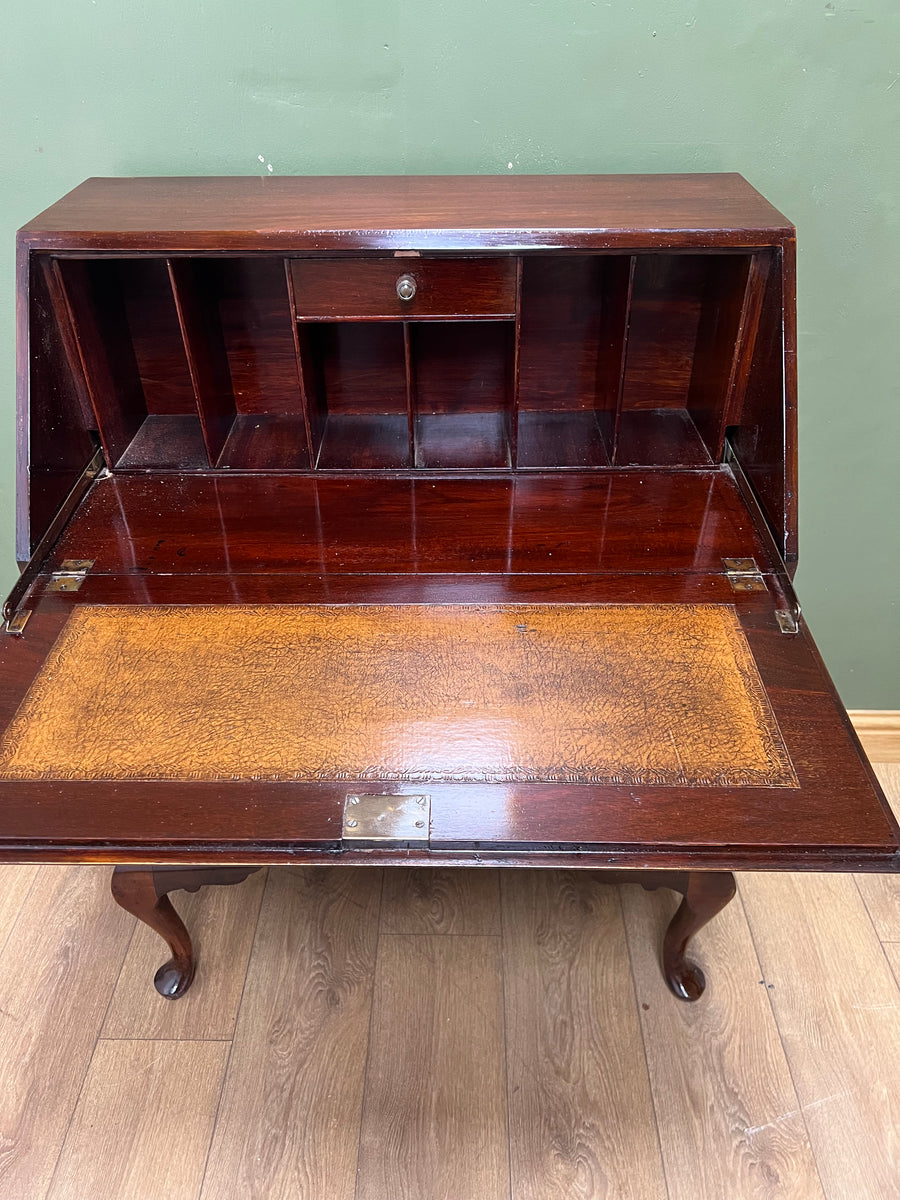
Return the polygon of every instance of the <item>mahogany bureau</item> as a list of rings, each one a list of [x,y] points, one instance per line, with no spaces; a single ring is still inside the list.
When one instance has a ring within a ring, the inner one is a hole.
[[[705,980],[684,954],[690,937],[733,896],[733,869],[898,870],[898,831],[804,622],[792,584],[797,555],[795,250],[792,225],[738,175],[596,177],[91,179],[25,226],[18,238],[18,546],[23,572],[6,605],[0,645],[0,862],[110,862],[114,898],[165,937],[173,954],[155,979],[163,995],[182,995],[194,975],[194,951],[167,893],[240,880],[265,863],[586,868],[680,891],[684,899],[663,941],[663,970],[675,995],[696,999]]]

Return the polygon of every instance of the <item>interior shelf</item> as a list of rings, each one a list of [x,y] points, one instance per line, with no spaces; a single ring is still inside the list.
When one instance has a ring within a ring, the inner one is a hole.
[[[511,464],[506,415],[501,411],[420,414],[416,419],[415,465],[420,468],[435,469],[475,467],[488,469],[509,468]]]
[[[316,466],[320,469],[345,469],[354,470],[407,468],[411,465],[409,445],[409,424],[406,414],[390,413],[369,414],[351,413],[333,413],[327,415]]]
[[[620,422],[615,462],[617,466],[672,466],[695,467],[709,466],[713,461],[688,412],[683,409],[664,409],[639,409],[622,412]]]
[[[305,425],[303,415],[283,414],[249,414],[236,416],[216,465],[222,468],[238,468],[248,470],[305,470],[310,466]]]
[[[520,409],[518,414],[517,465],[524,468],[584,468],[608,466],[609,460],[596,414],[592,409],[540,411]]]
[[[209,469],[209,463],[199,417],[192,415],[172,415],[150,414],[145,418],[133,439],[115,465],[119,469]]]
[[[726,427],[739,424],[742,387],[752,392],[751,359],[770,264],[764,253],[643,253],[439,259],[420,265],[420,309],[406,309],[395,293],[395,263],[382,258],[286,259],[280,255],[53,259],[51,283],[64,295],[86,393],[108,462],[121,470],[311,471],[577,469],[633,466],[699,468],[720,460]],[[309,317],[325,280],[328,303]]]
[[[410,399],[415,439],[415,466],[424,469],[505,469],[513,465],[514,400],[515,322],[454,320],[441,323],[411,324],[407,327]]]

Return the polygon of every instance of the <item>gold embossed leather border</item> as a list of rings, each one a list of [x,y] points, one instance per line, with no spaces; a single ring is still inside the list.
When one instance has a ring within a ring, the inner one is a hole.
[[[211,606],[79,607],[74,611],[0,744],[0,779],[406,781],[464,781],[703,786],[797,786],[793,769],[736,613],[730,606],[692,605],[543,606],[539,605],[277,606]]]

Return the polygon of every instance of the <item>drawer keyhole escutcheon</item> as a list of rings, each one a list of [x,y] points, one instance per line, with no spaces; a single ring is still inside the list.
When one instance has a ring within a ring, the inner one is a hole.
[[[416,293],[417,287],[415,278],[409,274],[403,274],[398,279],[396,285],[397,296],[404,301],[411,301],[414,297]]]

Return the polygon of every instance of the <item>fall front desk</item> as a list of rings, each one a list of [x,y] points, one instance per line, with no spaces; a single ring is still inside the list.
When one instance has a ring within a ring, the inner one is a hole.
[[[24,570],[6,605],[0,648],[0,861],[113,863],[113,896],[167,939],[173,956],[156,975],[162,994],[180,996],[194,977],[194,951],[167,893],[240,880],[266,863],[587,868],[684,895],[663,942],[663,972],[677,996],[697,998],[704,976],[685,955],[689,938],[733,896],[733,869],[898,870],[898,831],[803,621],[792,582],[797,557],[794,240],[793,227],[738,175],[495,178],[90,179],[24,228],[18,240],[19,386],[18,548]]]

